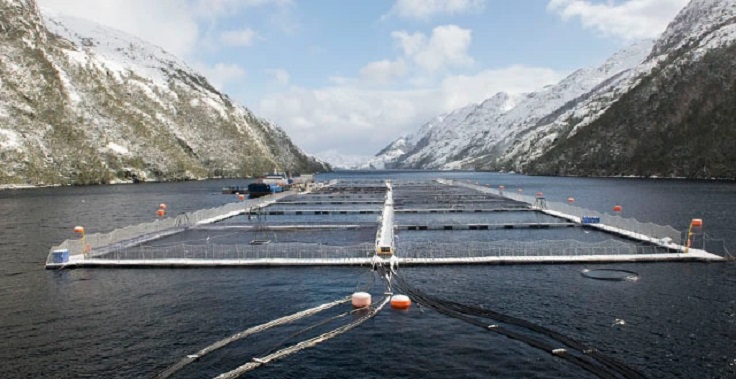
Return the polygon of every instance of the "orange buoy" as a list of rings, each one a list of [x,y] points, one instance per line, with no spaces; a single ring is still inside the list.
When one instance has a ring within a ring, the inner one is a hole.
[[[622,211],[622,207],[620,205],[616,205],[613,207],[613,211],[616,212],[620,212]]]
[[[701,219],[692,219],[691,224],[692,227],[702,227],[703,223],[703,220]]]
[[[411,302],[411,301],[408,296],[404,295],[393,295],[391,299],[391,307],[392,309],[396,309],[405,310],[410,308]]]
[[[85,232],[85,230],[83,226],[75,226],[74,231],[74,233],[84,234]]]
[[[165,214],[165,210],[163,209],[158,209],[157,212],[156,212],[159,217],[163,217]]]
[[[168,206],[164,203],[161,203],[159,207],[161,209],[166,209],[167,207]]]
[[[244,201],[245,197],[244,195],[240,194],[239,193],[238,198],[240,201]]]
[[[575,199],[572,197],[570,197],[567,199],[568,203],[574,203]]]
[[[371,304],[371,296],[369,293],[365,292],[355,292],[352,296],[352,304],[354,308],[362,308],[369,307]]]

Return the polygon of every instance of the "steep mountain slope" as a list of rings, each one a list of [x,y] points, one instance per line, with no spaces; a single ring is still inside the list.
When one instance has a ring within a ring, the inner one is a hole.
[[[3,164],[0,168],[0,183],[63,184],[103,183],[135,179],[175,180],[221,176],[244,176],[257,175],[275,169],[308,172],[327,169],[322,163],[308,156],[293,144],[282,130],[272,123],[257,117],[216,90],[202,77],[177,58],[156,47],[129,35],[86,21],[48,13],[42,16],[33,0],[0,0],[0,45],[4,51],[0,58],[0,154]]]
[[[455,127],[465,121],[468,116],[478,105],[470,105],[446,114],[438,116],[421,126],[417,132],[401,137],[383,149],[372,159],[361,168],[373,168],[377,169],[390,168],[396,166],[397,159],[408,160],[413,155],[412,160],[424,160],[422,153],[426,156],[426,152],[422,152],[423,147],[431,144],[435,141],[441,142],[448,134],[452,134]]]
[[[390,161],[389,167],[432,168],[487,168],[506,154],[507,147],[516,147],[525,142],[524,154],[517,151],[517,155],[529,156],[530,151],[539,148],[540,135],[548,135],[558,127],[558,117],[588,103],[587,110],[597,111],[602,105],[589,106],[590,98],[586,94],[599,92],[627,83],[631,69],[645,59],[652,46],[651,41],[642,41],[617,53],[599,67],[577,70],[557,84],[533,93],[518,95],[499,93],[479,105],[467,107],[457,111],[464,115],[461,119],[437,120],[428,133],[418,138],[421,142],[401,156]]]
[[[736,93],[736,1],[694,0],[684,9],[670,25],[654,47],[648,61],[654,66],[651,72],[642,78],[638,85],[626,93],[599,118],[555,146],[529,165],[528,172],[540,174],[586,175],[626,175],[704,178],[736,178]]]

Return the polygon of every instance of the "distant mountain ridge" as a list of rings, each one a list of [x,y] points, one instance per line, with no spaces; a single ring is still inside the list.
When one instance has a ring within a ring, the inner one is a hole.
[[[412,136],[417,142],[410,145],[402,143],[403,137],[383,149],[373,160],[389,168],[418,168],[503,170],[539,174],[611,176],[620,175],[736,178],[734,154],[723,146],[735,142],[732,138],[736,116],[733,111],[734,75],[734,41],[736,37],[736,0],[692,0],[678,15],[657,41],[643,41],[618,52],[598,68],[578,70],[557,84],[514,100],[513,106],[506,110],[480,105],[463,108],[460,114],[468,114],[461,122],[433,122],[431,127],[424,126]],[[498,94],[489,100],[503,98],[507,94]]]
[[[0,154],[4,164],[0,169],[0,183],[61,184],[104,183],[135,180],[169,180],[253,176],[272,171],[311,172],[327,170],[328,166],[300,150],[278,126],[255,115],[212,87],[206,79],[173,55],[136,37],[88,21],[65,16],[46,10],[40,12],[34,0],[0,0],[0,44],[5,52],[0,58]]]

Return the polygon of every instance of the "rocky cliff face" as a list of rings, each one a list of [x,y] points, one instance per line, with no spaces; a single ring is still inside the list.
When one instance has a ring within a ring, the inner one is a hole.
[[[41,14],[33,0],[0,0],[0,44],[4,52],[0,56],[0,154],[3,164],[0,168],[0,183],[63,184],[105,183],[126,180],[172,180],[227,176],[253,176],[277,169],[288,171],[311,172],[328,169],[324,164],[307,155],[292,143],[284,132],[271,122],[259,118],[215,89],[201,76],[176,57],[135,37],[86,21],[48,13]]]
[[[616,54],[600,67],[576,71],[558,84],[519,98],[508,110],[486,112],[478,105],[463,122],[435,127],[455,130],[456,137],[446,133],[443,143],[455,146],[455,153],[439,155],[430,160],[412,161],[410,157],[438,150],[440,141],[415,148],[386,160],[389,167],[469,168],[563,175],[624,175],[706,177],[736,177],[736,173],[726,167],[734,165],[736,156],[725,146],[732,145],[736,116],[733,112],[734,80],[733,74],[736,4],[735,0],[693,0],[675,19],[657,41],[638,43]]]

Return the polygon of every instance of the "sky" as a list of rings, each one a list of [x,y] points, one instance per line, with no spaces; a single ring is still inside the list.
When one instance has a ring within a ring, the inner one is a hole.
[[[205,75],[214,86],[260,116],[277,122],[301,148],[312,154],[333,150],[346,155],[373,155],[400,136],[411,133],[433,117],[485,99],[501,91],[513,93],[529,92],[557,82],[574,70],[598,65],[618,50],[638,40],[656,38],[689,0],[218,0],[37,0],[40,6],[122,30],[153,43],[184,59],[191,67]]]

